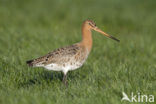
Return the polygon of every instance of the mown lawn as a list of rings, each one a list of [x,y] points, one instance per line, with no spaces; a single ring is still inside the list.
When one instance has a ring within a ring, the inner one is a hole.
[[[75,103],[82,104],[130,104],[127,101],[121,102],[122,94],[123,91],[129,95],[133,92],[135,93],[139,92],[142,94],[149,94],[156,95],[156,16],[156,0],[0,0],[0,104],[77,104]],[[34,58],[47,54],[48,52],[60,47],[69,45],[81,41],[81,24],[85,19],[90,19],[96,22],[97,26],[106,32],[120,39],[120,44],[103,36],[96,32],[93,32],[93,39],[94,43],[92,51],[87,61],[82,68],[68,73],[68,82],[69,84],[67,88],[61,83],[62,77],[61,72],[56,72],[44,70],[43,68],[31,68],[26,65],[25,61]]]

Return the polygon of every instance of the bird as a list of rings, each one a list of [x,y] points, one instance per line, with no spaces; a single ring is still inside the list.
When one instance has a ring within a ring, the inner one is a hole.
[[[105,36],[110,38],[118,42],[121,41],[116,38],[104,32],[96,26],[96,24],[91,20],[86,19],[82,24],[82,29],[81,27],[82,35],[82,40],[79,42],[69,46],[67,46],[60,48],[54,50],[43,56],[32,60],[26,61],[27,65],[31,67],[42,67],[48,70],[57,71],[62,71],[63,73],[63,77],[62,81],[66,86],[67,84],[67,75],[68,71],[72,71],[77,69],[81,67],[84,63],[88,57],[89,54],[92,48],[92,30],[94,30],[104,35]]]

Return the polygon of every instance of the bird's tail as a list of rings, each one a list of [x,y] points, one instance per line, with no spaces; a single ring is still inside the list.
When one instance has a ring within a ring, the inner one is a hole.
[[[31,68],[33,65],[33,61],[35,60],[28,60],[30,61],[26,61],[27,65],[29,65]]]

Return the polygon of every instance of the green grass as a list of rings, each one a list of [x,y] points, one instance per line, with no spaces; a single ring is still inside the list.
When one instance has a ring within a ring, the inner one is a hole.
[[[122,95],[122,91],[130,95],[131,91],[135,93],[140,92],[143,94],[151,94],[156,95],[156,16],[156,0],[84,0],[17,0],[0,0],[0,104],[53,104],[51,103],[60,104],[104,104],[129,104],[127,101],[121,102]],[[66,89],[61,81],[62,77],[61,72],[46,71],[42,68],[31,68],[26,65],[24,61],[47,54],[48,52],[60,47],[70,45],[81,40],[81,23],[88,18],[94,20],[99,28],[112,35],[120,39],[120,44],[103,36],[96,32],[93,32],[93,48],[86,63],[79,69],[68,73],[68,80],[69,85]]]

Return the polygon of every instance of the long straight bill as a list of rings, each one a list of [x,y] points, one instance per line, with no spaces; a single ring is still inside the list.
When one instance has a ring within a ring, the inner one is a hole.
[[[109,35],[98,28],[95,28],[94,30],[104,35],[105,36],[117,41],[118,42],[119,42],[121,41],[116,38],[110,35]]]

